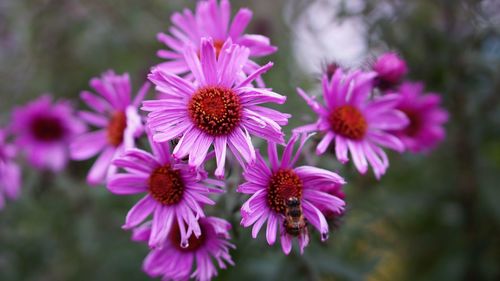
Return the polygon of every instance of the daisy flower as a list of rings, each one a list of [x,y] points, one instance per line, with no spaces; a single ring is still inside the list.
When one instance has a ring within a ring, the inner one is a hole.
[[[111,177],[108,183],[108,188],[112,193],[124,195],[147,193],[128,213],[123,228],[128,229],[136,227],[152,214],[152,231],[149,241],[150,247],[155,247],[161,244],[166,238],[172,227],[177,222],[180,226],[180,238],[183,243],[187,243],[192,231],[198,238],[201,234],[198,218],[205,216],[201,206],[215,203],[206,196],[210,193],[222,191],[212,186],[224,186],[223,182],[216,180],[208,179],[203,171],[195,170],[185,164],[170,157],[170,148],[168,142],[160,143],[154,142],[148,133],[153,154],[134,148],[127,150],[124,154],[113,161],[114,165],[124,169],[126,173],[118,173]]]
[[[294,132],[308,132],[319,131],[324,133],[324,137],[318,145],[316,151],[318,155],[323,154],[332,142],[335,144],[335,151],[337,159],[343,163],[349,162],[348,153],[349,150],[357,170],[362,174],[366,173],[369,163],[372,167],[377,180],[384,174],[389,164],[386,153],[378,146],[386,147],[400,152],[404,151],[404,146],[400,139],[393,135],[389,130],[398,130],[403,128],[410,122],[403,113],[395,109],[399,99],[398,95],[390,94],[370,99],[373,87],[373,80],[376,74],[372,72],[356,71],[345,73],[339,68],[330,80],[324,75],[322,79],[322,87],[325,104],[324,106],[306,94],[302,89],[297,89],[299,93],[318,116],[317,122],[297,128]]]
[[[410,151],[415,153],[429,150],[436,146],[441,141],[445,138],[445,131],[443,125],[448,121],[448,113],[440,107],[441,99],[439,95],[430,93],[423,95],[423,83],[405,83],[399,88],[400,100],[396,108],[405,113],[410,121],[407,127],[396,132],[396,134]]]
[[[149,84],[147,83],[142,86],[134,100],[131,99],[131,82],[128,74],[118,75],[111,70],[102,74],[101,78],[92,78],[89,85],[99,94],[97,95],[87,91],[83,91],[80,95],[85,104],[94,111],[80,111],[79,116],[83,121],[99,129],[94,131],[84,133],[79,136],[72,142],[70,147],[71,153],[71,158],[75,160],[86,160],[98,154],[100,154],[88,174],[87,179],[88,183],[94,185],[103,183],[105,179],[116,172],[116,167],[111,165],[111,161],[118,155],[122,154],[125,149],[134,147],[135,138],[139,137],[143,132],[143,127],[141,119],[137,111],[138,106],[149,89]]]
[[[217,162],[216,177],[224,178],[224,171],[225,159],[228,147],[238,159],[248,163],[255,160],[255,149],[251,142],[250,134],[279,143],[284,143],[281,125],[286,125],[290,115],[260,105],[269,102],[281,104],[285,102],[286,97],[273,92],[269,89],[253,87],[251,83],[258,76],[271,68],[273,63],[263,66],[245,78],[239,76],[242,65],[248,60],[248,48],[227,42],[223,45],[219,57],[216,56],[216,50],[212,39],[202,39],[200,57],[194,48],[190,46],[186,47],[184,57],[195,79],[193,82],[179,77],[159,68],[153,70],[149,78],[156,86],[156,90],[162,94],[163,99],[144,101],[142,109],[150,112],[147,119],[147,124],[155,133],[154,140],[158,142],[164,142],[181,137],[173,152],[174,157],[180,159],[189,155],[189,165],[196,168],[202,164],[209,149],[213,143]]]
[[[222,219],[214,217],[200,218],[201,235],[197,237],[193,235],[189,237],[189,243],[183,247],[180,240],[179,224],[175,223],[169,233],[168,238],[161,248],[153,249],[146,258],[143,264],[143,270],[152,277],[157,277],[162,276],[162,281],[175,280],[187,280],[190,278],[200,281],[208,281],[217,275],[217,270],[214,261],[216,261],[220,269],[225,269],[227,264],[234,265],[229,252],[230,248],[235,248],[235,246],[229,242],[230,237],[229,232],[231,225],[226,221]],[[147,241],[151,233],[151,227],[149,223],[134,230],[133,240],[138,241]]]
[[[251,57],[262,57],[273,53],[278,49],[274,46],[270,45],[270,39],[261,35],[243,33],[252,18],[252,13],[249,9],[243,8],[239,10],[231,23],[231,8],[228,0],[222,0],[219,5],[216,0],[209,0],[207,1],[198,1],[195,14],[187,8],[182,13],[176,12],[170,17],[173,25],[169,30],[170,34],[160,33],[157,36],[158,40],[166,45],[169,50],[159,50],[156,55],[168,61],[157,65],[166,72],[176,74],[182,74],[190,71],[190,68],[184,56],[184,48],[188,45],[200,46],[202,37],[212,37],[217,56],[220,54],[225,41],[229,39],[236,44],[249,48]],[[243,67],[243,71],[248,74],[253,72],[260,67],[251,60],[245,60]],[[201,53],[200,49],[197,53]]]
[[[15,145],[22,149],[30,164],[38,169],[56,172],[61,171],[66,165],[68,161],[69,155],[68,147],[71,140],[78,134],[85,130],[85,125],[78,119],[74,115],[74,111],[69,101],[61,100],[54,103],[49,95],[44,95],[22,107],[16,108],[13,113],[11,129],[15,137]]]
[[[294,167],[299,157],[307,137],[303,135],[297,152],[293,154],[294,146],[298,139],[298,135],[294,134],[285,148],[281,160],[278,157],[276,144],[270,141],[268,145],[268,155],[270,168],[265,162],[261,155],[257,152],[257,159],[254,164],[245,167],[243,175],[246,182],[239,186],[237,191],[246,194],[252,195],[244,204],[241,209],[242,218],[241,223],[245,228],[253,225],[252,236],[256,238],[262,226],[267,221],[266,237],[269,245],[275,244],[276,238],[276,233],[279,227],[282,249],[285,254],[289,254],[292,246],[292,239],[298,235],[290,231],[285,226],[287,211],[287,202],[291,197],[299,200],[304,218],[320,232],[323,241],[328,238],[329,227],[324,215],[319,208],[323,208],[327,211],[338,213],[342,211],[345,204],[342,199],[324,192],[322,188],[339,186],[345,184],[344,179],[337,174],[326,170],[310,166],[304,166]],[[301,254],[309,241],[309,234],[304,230],[298,237]]]
[[[6,143],[6,139],[7,135],[5,130],[0,130],[0,209],[2,209],[5,204],[6,198],[11,199],[16,199],[19,197],[21,185],[21,175],[19,166],[13,161],[13,159],[16,153],[16,150],[14,146]]]

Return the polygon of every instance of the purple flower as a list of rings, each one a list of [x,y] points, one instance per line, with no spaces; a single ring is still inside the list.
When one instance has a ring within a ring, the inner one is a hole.
[[[158,66],[166,72],[176,74],[182,74],[191,70],[183,54],[186,45],[200,46],[202,37],[212,37],[216,53],[216,57],[220,55],[224,43],[227,39],[231,39],[235,43],[249,48],[251,57],[262,57],[273,53],[278,49],[274,46],[270,45],[270,41],[268,37],[254,34],[242,34],[252,18],[252,12],[248,9],[244,8],[240,9],[231,23],[231,8],[228,0],[222,0],[219,6],[216,0],[211,0],[207,1],[198,1],[195,15],[189,9],[185,9],[182,13],[174,13],[171,18],[173,25],[169,30],[171,35],[159,33],[157,37],[159,41],[165,44],[170,50],[159,50],[157,54],[159,57],[167,60],[167,62],[162,63]],[[250,60],[246,60],[242,70],[249,74],[260,67],[254,62]],[[202,53],[199,49],[196,53]]]
[[[184,55],[187,63],[194,76],[194,83],[174,75],[160,68],[155,68],[148,78],[156,85],[156,90],[162,93],[163,99],[144,101],[142,109],[150,112],[147,121],[148,126],[155,132],[154,140],[158,142],[165,142],[181,136],[173,152],[174,157],[181,159],[189,154],[189,165],[196,168],[202,164],[212,143],[213,143],[217,162],[216,176],[220,178],[224,177],[224,169],[227,146],[240,161],[251,162],[255,160],[255,151],[251,141],[250,134],[279,143],[284,143],[281,125],[286,125],[290,115],[259,105],[268,102],[283,104],[287,98],[274,92],[269,89],[253,87],[251,83],[255,78],[272,67],[272,62],[260,68],[246,78],[240,77],[241,71],[241,66],[245,64],[249,53],[248,48],[226,42],[222,47],[220,55],[216,58],[216,49],[211,39],[203,39],[201,45],[201,53],[199,57],[194,47],[187,47]]]
[[[153,215],[152,226],[152,233],[149,240],[149,245],[154,248],[164,242],[175,221],[180,224],[181,241],[186,244],[192,232],[198,237],[202,234],[197,219],[205,216],[201,206],[215,203],[206,196],[210,193],[221,191],[211,186],[224,186],[223,182],[216,180],[208,179],[205,172],[195,170],[185,164],[170,157],[170,148],[167,142],[161,144],[154,142],[148,133],[153,154],[134,148],[127,150],[124,155],[114,160],[114,165],[122,168],[127,172],[116,174],[111,177],[107,187],[112,193],[125,195],[143,193],[147,193],[128,213],[123,227],[128,230],[141,224],[151,213]],[[188,225],[187,230],[183,225]]]
[[[21,174],[19,166],[13,161],[16,153],[16,150],[14,146],[6,143],[6,131],[0,129],[0,209],[2,209],[5,204],[5,199],[16,199],[20,196],[21,180]]]
[[[15,145],[23,150],[28,159],[29,163],[38,169],[47,169],[56,172],[62,170],[66,165],[68,161],[68,150],[69,142],[78,134],[85,130],[84,124],[73,115],[73,109],[71,105],[68,101],[61,100],[53,103],[52,98],[48,95],[44,95],[22,107],[16,108],[13,113],[12,127],[12,131],[15,135]]]
[[[107,178],[116,172],[116,167],[111,165],[111,161],[118,155],[122,154],[125,149],[134,147],[135,138],[139,137],[143,132],[143,127],[141,119],[137,111],[138,106],[149,89],[149,84],[147,83],[142,86],[134,100],[131,100],[131,82],[128,74],[117,75],[112,71],[108,71],[99,78],[92,78],[89,85],[99,94],[99,96],[87,91],[83,91],[80,95],[81,99],[94,111],[80,111],[79,116],[83,121],[99,129],[94,131],[85,133],[77,137],[71,144],[71,158],[75,160],[86,160],[100,153],[100,154],[89,172],[87,178],[87,182],[93,185],[101,183]]]
[[[395,133],[403,142],[408,149],[415,153],[429,150],[436,146],[441,141],[445,138],[445,131],[443,127],[444,123],[448,120],[448,113],[440,107],[441,99],[438,94],[423,94],[423,83],[403,83],[399,89],[400,96],[400,100],[396,108],[405,113],[410,121],[407,127]]]
[[[285,219],[288,199],[293,197],[299,199],[303,214],[308,223],[312,224],[321,233],[322,241],[328,238],[329,227],[324,215],[319,208],[337,213],[342,211],[345,204],[343,200],[326,192],[322,191],[322,188],[331,188],[345,184],[344,179],[337,174],[323,169],[309,166],[294,167],[306,140],[305,134],[295,155],[293,155],[293,148],[299,136],[294,134],[285,148],[281,161],[278,157],[276,144],[269,141],[268,150],[268,156],[271,168],[267,165],[261,155],[257,152],[257,159],[255,163],[246,167],[243,175],[246,182],[239,186],[237,192],[253,195],[244,204],[241,209],[242,218],[241,223],[245,228],[253,224],[252,235],[255,239],[263,224],[267,221],[266,240],[271,245],[275,243],[277,227],[280,229],[282,249],[286,255],[291,251],[292,240],[297,234],[289,233],[285,226]],[[302,253],[309,241],[309,234],[305,231],[298,235],[299,245]]]
[[[305,132],[320,131],[326,133],[315,151],[319,155],[324,153],[333,141],[337,159],[343,163],[349,162],[348,151],[350,151],[353,161],[359,172],[363,174],[367,171],[368,163],[372,166],[375,176],[379,179],[385,172],[389,164],[386,153],[377,145],[380,145],[400,152],[404,151],[404,145],[397,137],[387,131],[403,129],[409,122],[403,113],[395,109],[399,99],[398,95],[390,94],[370,100],[373,87],[373,79],[376,73],[356,71],[345,73],[338,68],[331,80],[323,76],[322,83],[325,106],[321,105],[299,88],[298,92],[318,115],[318,121],[313,124],[305,125],[294,130],[298,132]]]
[[[407,67],[406,62],[395,53],[391,52],[388,52],[381,55],[377,60],[373,66],[373,70],[377,73],[377,76],[379,84],[382,88],[386,88],[394,85],[398,83],[406,75],[408,71]]]
[[[168,237],[162,247],[157,249],[153,249],[146,258],[143,264],[143,270],[152,277],[157,277],[162,276],[162,280],[166,281],[171,280],[187,280],[190,278],[200,281],[208,281],[217,275],[217,270],[213,262],[215,260],[221,269],[226,269],[226,264],[235,265],[229,254],[229,248],[235,248],[235,246],[229,242],[230,237],[229,232],[231,225],[225,220],[214,217],[200,218],[201,235],[197,237],[193,235],[189,237],[189,243],[181,247],[181,242],[179,229],[179,225],[176,221],[169,232]],[[138,241],[148,241],[151,234],[151,228],[150,224],[146,224],[134,230],[133,240]]]

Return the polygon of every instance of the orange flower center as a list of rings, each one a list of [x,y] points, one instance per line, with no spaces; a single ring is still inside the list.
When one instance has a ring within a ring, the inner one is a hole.
[[[275,211],[275,212],[285,214],[286,208],[286,204],[287,200],[291,197],[295,197],[300,199],[302,195],[302,189],[303,185],[302,181],[295,172],[291,169],[281,169],[274,173],[271,177],[269,182],[267,198],[268,203],[269,207]]]
[[[175,170],[168,164],[159,168],[158,168],[150,175],[148,183],[150,195],[157,201],[165,205],[172,205],[178,203],[182,198],[184,190],[184,184],[180,174],[180,170]]]
[[[348,105],[344,105],[334,110],[329,117],[330,126],[334,132],[347,138],[358,140],[363,138],[365,134],[367,129],[367,125],[366,121],[364,117],[359,110],[352,106]]]
[[[116,147],[120,145],[123,142],[124,132],[126,128],[126,116],[124,112],[122,111],[117,111],[112,115],[107,127],[107,134],[108,142],[112,145]]]
[[[233,90],[219,86],[215,86],[211,87],[204,87],[197,90],[192,97],[188,105],[188,109],[190,117],[198,128],[211,135],[215,136],[226,135],[230,133],[239,125],[241,118],[241,105],[239,97]]]

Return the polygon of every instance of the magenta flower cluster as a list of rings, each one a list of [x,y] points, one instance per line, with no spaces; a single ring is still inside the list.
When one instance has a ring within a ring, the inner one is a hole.
[[[388,171],[389,161],[384,149],[417,152],[428,151],[445,138],[444,124],[449,116],[441,107],[439,94],[423,94],[423,83],[403,82],[408,71],[407,63],[395,53],[382,54],[370,69],[345,69],[339,66],[329,67],[321,77],[321,98],[317,98],[298,88],[298,92],[315,114],[317,121],[293,129],[288,141],[282,129],[293,115],[270,108],[269,104],[284,104],[288,98],[265,85],[263,75],[274,67],[272,62],[260,65],[253,61],[278,51],[264,35],[244,33],[253,15],[249,9],[241,9],[232,18],[229,0],[198,1],[195,12],[187,9],[171,16],[172,26],[167,33],[158,33],[158,40],[166,46],[156,54],[165,61],[151,68],[147,81],[134,96],[129,75],[108,71],[90,81],[91,91],[82,91],[80,97],[87,109],[76,111],[68,101],[53,101],[48,94],[13,111],[11,124],[0,132],[0,209],[4,204],[5,198],[14,199],[20,195],[21,171],[16,161],[22,155],[36,169],[54,172],[60,172],[70,160],[84,160],[96,158],[87,175],[87,182],[92,185],[105,184],[110,192],[120,195],[141,194],[142,198],[131,208],[124,220],[123,229],[131,230],[133,240],[146,243],[151,250],[142,267],[148,275],[166,280],[210,280],[228,265],[234,265],[229,252],[236,247],[230,243],[231,224],[223,219],[207,215],[207,210],[227,191],[226,176],[228,169],[239,171],[237,192],[249,196],[241,206],[241,226],[250,228],[255,239],[262,230],[269,246],[279,241],[284,254],[290,254],[295,240],[302,254],[310,241],[310,231],[318,231],[323,242],[329,238],[331,219],[343,215],[346,207],[343,190],[346,180],[337,173],[304,162],[308,140],[314,138],[318,140],[316,155],[332,154],[342,165],[352,161],[359,173],[364,174],[371,168],[377,180]],[[157,98],[144,100],[152,84]],[[267,144],[262,153],[256,148],[257,138]],[[140,137],[147,139],[149,144],[145,147],[138,145]]]

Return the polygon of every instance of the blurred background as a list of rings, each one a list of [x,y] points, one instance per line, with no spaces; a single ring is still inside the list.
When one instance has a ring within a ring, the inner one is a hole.
[[[304,255],[299,255],[295,249],[290,256],[284,256],[279,246],[268,247],[262,236],[253,241],[248,230],[239,227],[239,207],[243,199],[234,193],[236,176],[230,178],[229,193],[207,212],[226,218],[234,224],[233,237],[238,249],[231,252],[237,265],[219,273],[220,280],[500,280],[500,1],[416,0],[345,0],[248,0],[232,1],[234,14],[236,8],[246,6],[255,12],[248,32],[268,35],[280,51],[268,58],[276,65],[264,78],[275,91],[289,96],[287,103],[279,108],[295,114],[287,130],[313,120],[313,114],[296,95],[294,88],[300,86],[313,92],[317,90],[319,74],[327,63],[336,62],[348,67],[367,66],[381,52],[394,49],[408,62],[410,79],[426,81],[426,90],[440,93],[451,118],[447,126],[448,137],[437,149],[426,155],[390,154],[391,165],[386,175],[378,182],[370,175],[360,177],[350,164],[342,168],[331,155],[321,159],[319,166],[340,171],[348,181],[346,189],[348,208],[346,214],[334,222],[334,232],[325,244],[316,236]],[[43,93],[50,92],[56,97],[72,99],[77,107],[79,90],[89,89],[88,80],[108,69],[131,73],[136,90],[144,80],[150,66],[161,61],[154,54],[162,45],[154,39],[157,32],[166,31],[170,24],[169,15],[186,7],[193,8],[196,1],[166,0],[1,0],[0,8],[0,126],[7,125],[13,106],[21,105]],[[126,213],[138,198],[111,195],[104,187],[89,188],[83,181],[90,163],[71,163],[66,172],[56,175],[39,173],[25,165],[23,173],[24,184],[20,200],[8,203],[0,213],[0,280],[152,280],[141,271],[141,263],[147,252],[147,246],[130,242],[130,234],[120,229]]]

